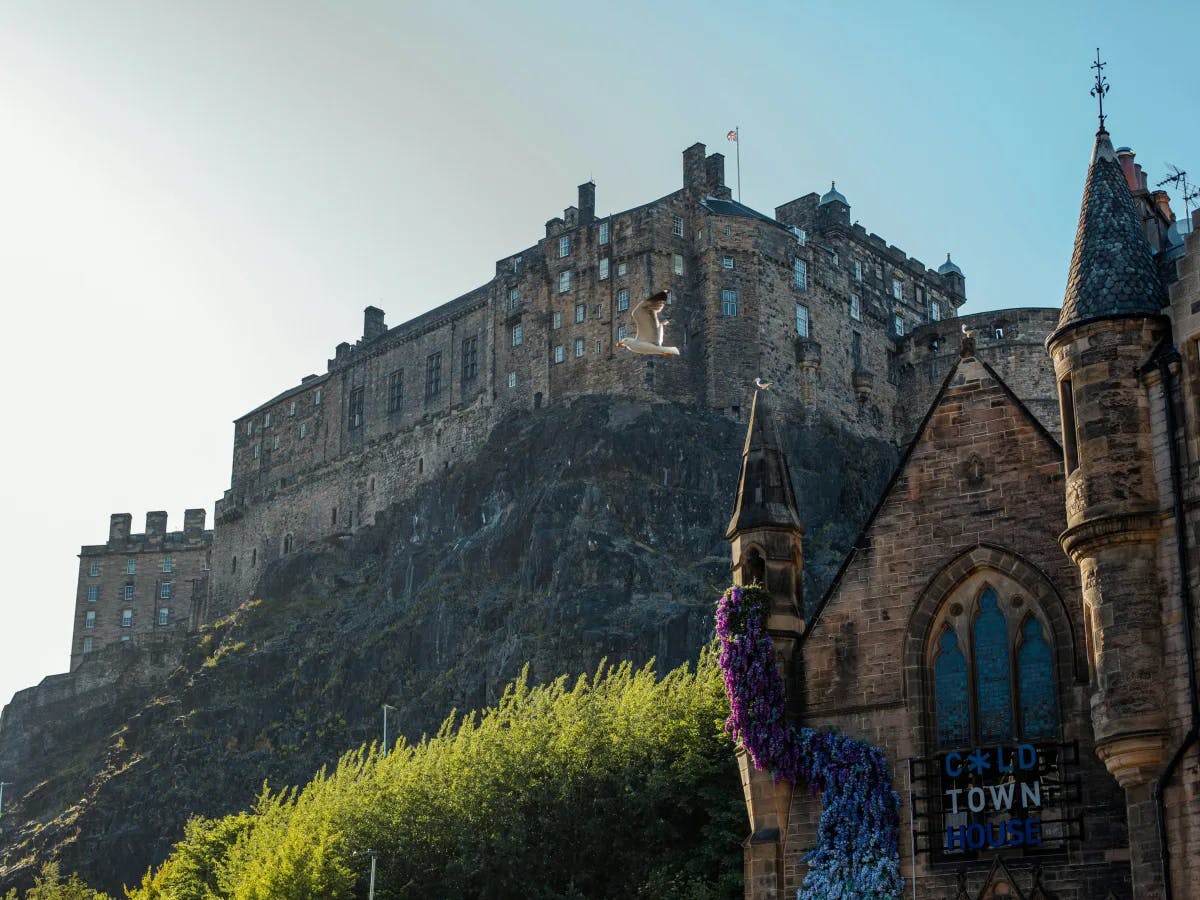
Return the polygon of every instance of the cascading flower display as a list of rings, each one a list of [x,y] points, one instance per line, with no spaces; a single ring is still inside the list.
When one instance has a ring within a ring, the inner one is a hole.
[[[890,770],[883,752],[875,746],[837,733],[790,725],[785,718],[784,685],[776,667],[767,622],[770,596],[759,586],[729,588],[722,597],[717,607],[717,633],[721,643],[719,661],[731,710],[725,729],[746,748],[756,768],[770,771],[777,781],[806,784],[811,793],[821,795],[822,807],[816,846],[804,856],[809,868],[797,900],[851,900],[901,898],[903,888],[898,856],[899,796],[893,789]]]

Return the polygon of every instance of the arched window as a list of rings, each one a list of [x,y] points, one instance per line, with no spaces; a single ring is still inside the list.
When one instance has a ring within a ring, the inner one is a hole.
[[[293,549],[293,536],[290,532],[284,535],[283,544],[283,554],[290,554]]]
[[[1019,591],[976,584],[969,602],[951,597],[935,619],[927,656],[933,697],[934,733],[937,749],[1006,743],[1013,740],[1054,740],[1059,734],[1059,716],[1054,669],[1054,654],[1046,622]]]
[[[766,581],[765,574],[765,561],[760,551],[756,548],[751,548],[746,554],[743,564],[743,584],[748,585],[756,583],[765,586]]]

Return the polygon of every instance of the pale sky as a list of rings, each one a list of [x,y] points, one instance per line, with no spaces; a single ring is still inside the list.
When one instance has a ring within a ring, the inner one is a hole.
[[[233,419],[324,365],[338,342],[360,336],[362,307],[381,305],[391,326],[486,282],[497,259],[532,244],[591,177],[601,215],[640,204],[680,187],[682,149],[698,140],[727,155],[727,182],[736,181],[730,128],[741,127],[743,201],[765,212],[836,179],[861,224],[934,267],[950,249],[967,276],[969,310],[1060,304],[1096,117],[1088,67],[1099,45],[1113,87],[1105,104],[1114,143],[1131,145],[1155,182],[1172,162],[1200,177],[1200,90],[1197,72],[1200,3],[789,2],[417,3],[214,0],[0,0],[0,286],[9,387],[0,487],[0,567],[8,581],[0,607],[0,699],[67,668],[79,546],[105,541],[110,512],[130,511],[140,532],[148,509],[167,509],[175,531],[187,506],[211,507],[228,484]]]

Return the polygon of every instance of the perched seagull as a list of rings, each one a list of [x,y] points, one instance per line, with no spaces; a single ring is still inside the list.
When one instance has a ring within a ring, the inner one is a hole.
[[[666,304],[668,291],[661,291],[640,302],[631,313],[636,329],[635,337],[619,340],[616,345],[638,354],[669,356],[679,356],[678,348],[671,346],[663,346],[664,328],[670,320],[660,320],[659,316]]]
[[[755,386],[757,390],[766,390],[771,388],[774,382],[766,382],[761,379],[761,377],[756,377],[755,382]]]
[[[962,323],[960,327],[963,335],[969,338],[974,336],[976,332],[975,329],[969,329],[966,323]]]

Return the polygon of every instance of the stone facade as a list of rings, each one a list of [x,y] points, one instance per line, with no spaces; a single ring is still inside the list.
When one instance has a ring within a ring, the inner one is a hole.
[[[132,516],[127,513],[112,514],[107,543],[81,546],[71,654],[71,670],[77,668],[87,656],[113,643],[162,637],[198,626],[207,616],[209,561],[213,532],[205,529],[205,509],[186,509],[183,531],[167,532],[167,512],[148,512],[144,534],[130,534]]]
[[[263,565],[302,545],[371,524],[376,514],[479,447],[499,417],[588,394],[613,394],[694,404],[742,418],[747,388],[757,376],[771,380],[783,400],[801,402],[858,435],[903,443],[912,435],[961,336],[955,310],[965,301],[965,279],[949,259],[936,272],[850,220],[850,207],[841,193],[809,194],[777,208],[774,219],[732,200],[724,181],[724,160],[697,143],[683,152],[683,188],[650,203],[600,218],[595,213],[595,184],[580,185],[577,204],[549,221],[539,242],[497,262],[493,280],[457,299],[389,330],[380,309],[367,307],[361,339],[337,347],[324,375],[312,376],[236,420],[230,488],[217,503],[211,611],[216,616],[251,597]],[[988,332],[979,354],[1010,376],[1032,408],[1055,423],[1054,386],[1040,344],[1055,322],[1055,310],[1019,310],[966,318]],[[666,342],[680,346],[679,358],[652,361],[614,347],[632,324],[630,312],[641,299],[664,287],[672,292]]]
[[[908,896],[970,900],[1005,896],[1113,900],[1195,896],[1200,877],[1200,708],[1196,685],[1194,585],[1200,584],[1200,404],[1200,236],[1182,238],[1162,192],[1151,192],[1129,149],[1115,150],[1101,128],[1088,177],[1066,299],[1037,362],[1048,319],[1041,311],[1004,311],[976,317],[954,336],[933,322],[917,328],[902,354],[898,423],[924,417],[891,483],[835,580],[796,638],[784,633],[779,658],[795,723],[840,730],[886,750],[901,798],[900,858]],[[1036,749],[1037,763],[1070,786],[1047,793],[1037,808],[1043,842],[1036,847],[968,848],[951,841],[957,827],[989,827],[1005,817],[981,808],[956,811],[942,776],[951,754],[1021,742]],[[751,830],[745,853],[747,898],[792,897],[806,874],[801,857],[816,841],[819,804],[803,790],[783,791],[739,753]],[[735,581],[746,581],[744,538],[731,534]],[[759,578],[775,596],[787,579]]]

